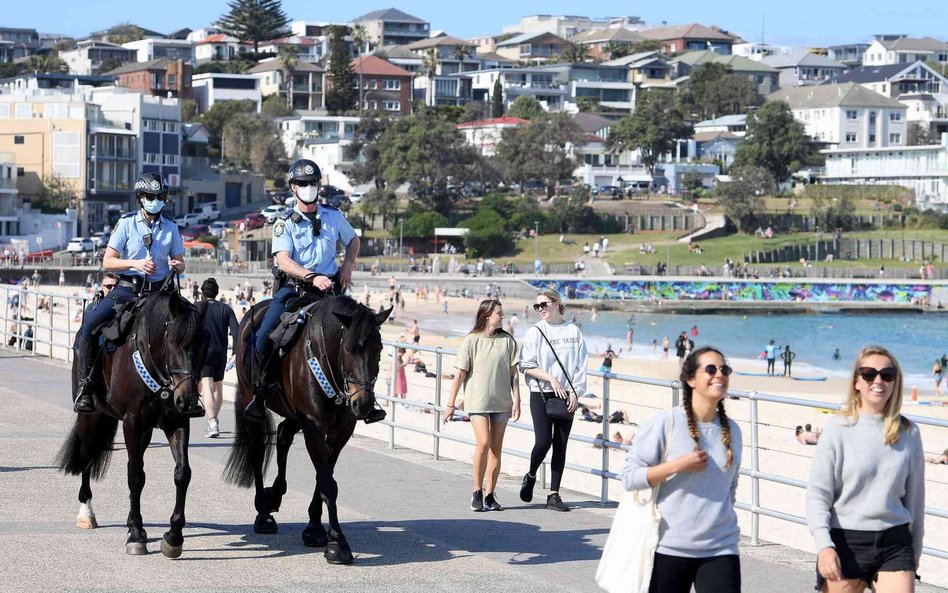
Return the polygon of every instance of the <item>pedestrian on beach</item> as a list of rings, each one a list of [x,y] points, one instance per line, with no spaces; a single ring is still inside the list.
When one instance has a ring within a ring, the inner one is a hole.
[[[778,348],[775,344],[775,340],[771,339],[765,348],[764,352],[766,360],[767,366],[766,372],[768,376],[775,376],[775,362]]]
[[[662,340],[663,355],[662,359],[667,361],[669,357],[670,341],[668,336],[664,336]]]
[[[64,270],[61,269],[59,275],[59,287],[64,287],[65,285],[65,277]]]
[[[943,377],[943,367],[940,359],[936,359],[934,362],[931,375],[934,380],[935,392],[936,398],[942,395],[941,385]]]
[[[925,504],[924,453],[918,427],[901,414],[903,378],[898,362],[884,347],[868,346],[857,355],[847,396],[839,415],[830,419],[819,438],[813,461],[806,497],[807,522],[817,548],[817,587],[826,593],[861,591],[870,586],[878,593],[912,592],[922,548]]]
[[[682,367],[685,358],[687,354],[689,340],[686,335],[686,332],[682,331],[677,339],[675,344],[676,350],[676,355],[678,358],[680,368]]]
[[[508,323],[509,327],[508,326],[508,331],[512,336],[516,336],[516,329],[519,324],[520,323],[516,313],[513,313]]]
[[[634,329],[635,321],[634,316],[630,316],[626,323],[627,335],[626,333],[627,344],[630,350],[631,350],[633,344],[634,336]]]
[[[412,338],[412,342],[417,345],[420,341],[420,330],[417,319],[413,319],[409,330],[409,334]]]
[[[453,415],[459,390],[464,386],[464,405],[475,434],[476,444],[473,463],[474,491],[471,504],[472,511],[500,511],[504,509],[497,500],[495,490],[501,467],[501,456],[505,431],[509,420],[518,421],[520,414],[520,397],[517,364],[517,344],[512,335],[503,330],[504,313],[500,301],[488,298],[480,303],[472,329],[462,342],[454,364],[458,370],[452,383],[448,402],[443,414],[443,421],[447,422]]]
[[[622,478],[626,490],[644,490],[658,486],[657,506],[662,518],[649,589],[650,593],[686,593],[694,588],[698,592],[739,593],[741,589],[740,559],[738,553],[739,529],[734,507],[742,452],[741,432],[738,424],[729,420],[724,407],[731,371],[723,354],[713,347],[704,347],[688,354],[681,368],[682,406],[658,413],[637,433],[627,456]]]
[[[396,378],[395,397],[402,399],[406,399],[407,395],[407,379],[405,369],[405,367],[409,364],[406,358],[407,352],[405,348],[398,348],[397,353],[396,368],[394,370]]]
[[[599,369],[599,372],[604,373],[612,373],[612,368],[613,362],[618,356],[612,348],[611,344],[607,344],[607,350],[600,355],[603,356],[603,361]]]
[[[796,357],[796,353],[791,351],[789,343],[781,352],[781,356],[783,363],[783,376],[792,377],[791,370],[792,361]]]
[[[227,365],[228,333],[231,337],[231,354],[235,357],[238,337],[238,323],[233,309],[228,305],[218,300],[219,286],[216,279],[212,277],[204,281],[200,288],[203,297],[207,302],[207,309],[204,319],[204,328],[208,341],[205,363],[200,373],[200,392],[207,415],[207,430],[205,436],[210,439],[220,436],[220,427],[218,415],[222,406],[223,380]]]
[[[532,451],[529,470],[523,477],[520,493],[521,500],[528,503],[532,501],[537,471],[552,446],[550,493],[547,497],[546,508],[557,511],[570,511],[569,507],[560,498],[559,489],[566,458],[566,451],[574,413],[577,407],[578,397],[586,393],[587,350],[582,331],[574,324],[565,322],[563,316],[565,311],[560,294],[555,289],[547,289],[539,293],[533,306],[541,320],[527,331],[524,339],[519,362],[520,371],[526,375],[530,393],[530,407],[534,426],[535,444]],[[556,402],[557,397],[564,402]]]

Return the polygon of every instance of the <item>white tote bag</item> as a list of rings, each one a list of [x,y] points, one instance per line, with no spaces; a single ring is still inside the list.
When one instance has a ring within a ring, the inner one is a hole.
[[[599,587],[610,593],[648,593],[655,555],[659,540],[659,528],[661,517],[656,504],[660,484],[651,489],[650,494],[647,498],[644,491],[627,491],[620,502],[598,566],[595,578]],[[666,430],[662,464],[667,460],[668,447],[674,423],[674,410],[672,410]]]

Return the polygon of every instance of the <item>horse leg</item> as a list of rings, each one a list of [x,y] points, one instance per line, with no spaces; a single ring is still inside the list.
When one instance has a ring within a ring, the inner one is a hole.
[[[79,495],[80,508],[76,520],[77,527],[84,529],[94,529],[98,527],[96,517],[92,505],[92,494],[90,482],[91,469],[85,469],[81,475],[81,485]]]
[[[255,492],[254,504],[257,514],[253,527],[255,533],[262,534],[274,534],[278,532],[278,526],[271,513],[272,509],[268,489],[264,487],[264,469],[266,462],[268,442],[267,432],[270,428],[269,423],[249,422],[242,418],[238,422],[244,422],[244,428],[247,432],[250,461],[253,473]]]
[[[141,494],[145,484],[145,476],[143,459],[145,450],[150,442],[152,434],[152,429],[142,430],[135,418],[126,417],[123,421],[123,430],[128,457],[127,474],[130,493],[130,508],[127,522],[128,530],[128,537],[126,543],[126,553],[132,555],[142,555],[147,554],[147,535],[143,527],[140,505],[141,501]]]
[[[308,451],[317,473],[318,491],[326,505],[329,518],[330,529],[325,554],[327,561],[331,564],[351,564],[354,560],[353,555],[339,524],[338,519],[336,501],[338,493],[338,487],[333,475],[333,471],[329,450],[324,432],[312,421],[306,420],[302,427]],[[311,505],[311,509],[318,503],[315,499]]]
[[[288,452],[293,442],[295,435],[300,429],[299,424],[295,421],[287,419],[280,423],[277,429],[277,445],[276,449],[278,473],[271,487],[265,489],[271,512],[279,512],[283,495],[287,492],[286,469]]]
[[[187,491],[191,478],[191,469],[189,464],[188,453],[190,423],[186,418],[176,426],[169,427],[164,429],[175,463],[174,481],[176,488],[176,497],[174,510],[170,520],[170,528],[164,535],[161,542],[161,551],[167,558],[177,558],[182,554],[183,540],[182,530],[186,523],[185,510]]]
[[[313,495],[309,508],[309,523],[303,534],[303,541],[306,546],[319,548],[328,546],[328,537],[321,523],[323,501],[318,480]],[[329,455],[329,465],[333,470],[342,449],[353,433],[356,423],[353,417],[353,421],[344,426],[339,430],[333,431],[331,428],[327,435],[326,442]]]

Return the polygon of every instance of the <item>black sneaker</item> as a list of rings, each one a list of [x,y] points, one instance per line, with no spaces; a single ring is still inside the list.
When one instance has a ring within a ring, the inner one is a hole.
[[[563,502],[558,493],[551,493],[547,498],[546,508],[550,510],[558,511],[563,512],[569,512],[570,508]]]
[[[520,497],[522,501],[528,503],[532,501],[533,495],[533,489],[536,482],[536,476],[530,476],[529,472],[524,475],[521,486],[520,493]]]
[[[473,493],[471,504],[471,509],[476,512],[481,512],[485,511],[483,491],[479,490]]]
[[[504,509],[499,503],[496,499],[494,493],[489,493],[484,499],[484,506],[485,510],[494,511],[503,511]]]

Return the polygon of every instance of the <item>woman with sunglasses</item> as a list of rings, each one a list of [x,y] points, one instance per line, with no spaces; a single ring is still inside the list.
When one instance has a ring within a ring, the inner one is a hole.
[[[548,289],[539,293],[533,306],[541,320],[528,330],[524,338],[519,364],[520,370],[526,375],[530,393],[530,408],[534,425],[535,443],[532,451],[529,470],[523,477],[520,494],[521,501],[531,502],[537,471],[552,446],[550,493],[547,497],[546,509],[564,512],[570,510],[558,494],[566,457],[566,450],[572,425],[572,415],[577,408],[578,396],[586,393],[587,351],[583,334],[575,324],[564,322],[562,299],[556,290]],[[549,416],[547,410],[547,399],[565,398],[568,418]]]
[[[90,315],[85,316],[79,334],[77,354],[79,373],[73,407],[77,413],[95,413],[95,402],[89,390],[99,347],[98,330],[115,316],[115,307],[117,303],[135,300],[139,293],[159,289],[171,271],[181,274],[185,270],[183,242],[178,228],[173,220],[160,214],[167,201],[169,189],[163,178],[158,173],[143,173],[136,182],[134,189],[140,208],[121,217],[112,232],[102,262],[103,268],[120,276],[115,288],[101,302]],[[191,416],[201,416],[204,412],[197,398],[185,403],[182,413]]]
[[[903,380],[898,362],[885,348],[870,345],[858,353],[847,397],[839,415],[830,420],[820,436],[814,458],[806,498],[807,521],[818,551],[817,566],[817,587],[826,593],[862,591],[868,586],[878,593],[907,593],[914,590],[914,581],[922,549],[925,498],[924,453],[918,427],[901,415]]]
[[[739,529],[734,507],[742,450],[741,432],[737,424],[729,421],[724,406],[732,370],[722,353],[713,347],[703,347],[692,352],[684,359],[681,370],[682,406],[658,413],[636,435],[627,457],[622,479],[626,490],[644,490],[659,486],[657,505],[662,518],[649,589],[650,593],[689,593],[693,585],[697,593],[737,593],[742,589],[738,551]]]
[[[504,312],[500,300],[486,299],[480,303],[473,328],[463,341],[455,361],[456,372],[452,384],[448,402],[443,413],[443,421],[447,422],[454,414],[457,395],[463,384],[465,395],[464,404],[475,433],[476,445],[473,461],[474,489],[471,505],[473,512],[504,510],[496,498],[495,489],[500,471],[503,442],[508,420],[518,421],[520,414],[520,397],[517,367],[517,345],[515,339],[503,329]],[[487,480],[486,490],[484,486],[485,473]]]

